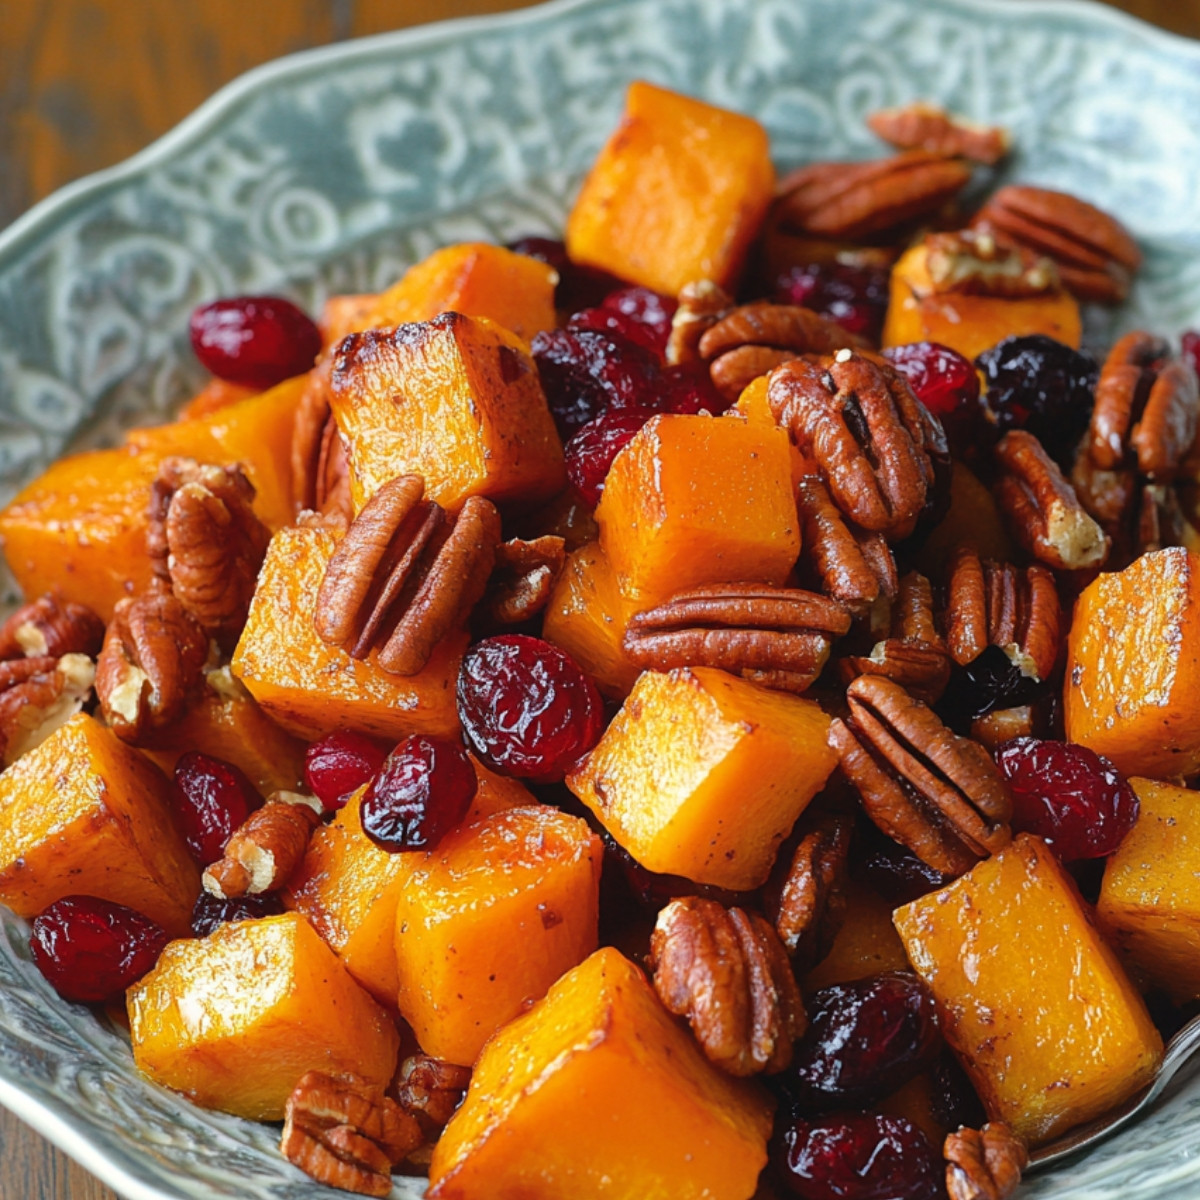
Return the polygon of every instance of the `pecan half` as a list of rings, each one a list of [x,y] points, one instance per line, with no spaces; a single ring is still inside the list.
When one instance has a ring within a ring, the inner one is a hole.
[[[1062,635],[1062,613],[1054,576],[1047,569],[1033,564],[1023,569],[981,559],[973,549],[962,546],[951,560],[945,619],[947,645],[956,663],[966,666],[990,645],[998,646],[1025,675],[1042,681],[1049,678],[1057,662]]]
[[[424,499],[424,479],[411,474],[389,481],[374,494],[356,517],[328,563],[317,597],[315,627],[320,638],[361,660],[377,647],[376,663],[385,670],[401,676],[413,676],[425,666],[439,640],[462,622],[484,593],[500,540],[500,518],[493,504],[483,497],[469,497],[457,517],[449,518],[440,505]]]
[[[767,399],[772,413],[803,453],[815,461],[822,479],[840,510],[860,528],[901,539],[913,531],[933,482],[929,419],[905,380],[886,363],[844,349],[832,357],[798,359],[776,368],[769,376]]]
[[[1014,430],[1006,434],[995,447],[995,457],[1002,470],[994,488],[997,499],[1022,545],[1037,560],[1053,567],[1074,570],[1101,565],[1108,553],[1110,539],[1081,504],[1073,488],[1036,438],[1025,430]]]
[[[1139,268],[1143,257],[1133,238],[1114,217],[1070,194],[1023,185],[1008,185],[997,190],[971,221],[974,227],[988,227],[1011,242],[1054,260],[1065,287],[1081,299],[1115,304],[1126,298],[1132,275]]]
[[[404,1060],[398,1075],[397,1099],[400,1106],[416,1120],[428,1140],[435,1140],[461,1102],[471,1079],[471,1069],[431,1057],[421,1052]]]
[[[1133,556],[1137,557],[1147,552],[1185,544],[1185,532],[1186,522],[1177,491],[1172,487],[1148,484],[1141,488],[1133,536]]]
[[[933,292],[980,295],[1011,299],[1035,297],[1061,292],[1061,284],[1056,266],[1050,259],[1009,243],[999,241],[988,229],[928,234],[924,241],[928,278]]]
[[[378,1088],[352,1074],[333,1075],[311,1070],[300,1079],[286,1104],[280,1149],[285,1158],[322,1184],[365,1195],[383,1197],[391,1191],[391,1168],[424,1141],[418,1122]]]
[[[862,675],[851,682],[846,693],[850,716],[832,721],[828,741],[839,757],[843,773],[859,792],[865,811],[875,824],[934,868],[951,875],[961,875],[979,859],[1004,847],[1010,839],[1011,797],[1007,786],[984,747],[951,732],[927,706],[910,696],[902,687],[883,677]]]
[[[906,151],[885,159],[859,163],[816,163],[800,168],[781,179],[777,191],[776,212],[781,227],[834,238],[859,239],[889,230],[910,220],[934,215],[959,193],[971,177],[970,167],[961,161],[920,149]]]
[[[477,610],[483,625],[490,629],[518,625],[529,620],[544,609],[565,563],[565,540],[560,536],[545,535],[531,540],[511,539],[496,546],[494,567],[483,598]]]
[[[900,150],[916,149],[948,157],[961,157],[986,165],[993,165],[1008,153],[1011,141],[1006,130],[973,122],[926,101],[915,101],[904,106],[881,110],[867,116],[867,125],[879,137]]]
[[[1031,704],[996,710],[972,721],[969,735],[993,753],[1003,744],[1018,737],[1034,736],[1038,726],[1035,709]]]
[[[708,1059],[731,1075],[741,1076],[782,1071],[791,1060],[793,1043],[808,1025],[800,995],[784,948],[773,928],[762,916],[697,896],[673,900],[659,913],[651,939],[649,962],[655,990],[668,1010],[687,1019],[693,1033]]]
[[[208,867],[203,874],[202,882],[206,891],[219,899],[236,899],[248,895],[259,895],[274,891],[283,886],[304,858],[312,832],[320,822],[324,810],[319,800],[309,795],[281,790],[271,794],[263,806],[251,814],[229,839],[222,858]]]
[[[1004,1122],[992,1122],[983,1125],[979,1131],[964,1127],[946,1136],[943,1153],[947,1162],[946,1183],[949,1200],[1004,1200],[1016,1190],[1020,1182],[1022,1172],[1028,1164],[1028,1154],[1023,1143]]]
[[[722,316],[734,306],[734,301],[719,285],[710,280],[700,280],[685,285],[679,293],[665,352],[665,360],[668,365],[677,365],[697,361],[700,357],[699,343],[703,335]]]
[[[136,743],[154,730],[165,728],[178,718],[201,683],[203,669],[208,656],[208,640],[202,628],[172,593],[159,586],[137,597],[120,600],[115,608],[96,667],[95,688],[105,720],[121,739]]]
[[[57,658],[50,656],[33,656],[0,662],[0,753],[4,766],[8,766],[22,755],[37,746],[81,710],[92,689],[95,675],[94,663],[84,654],[68,653]]]
[[[741,674],[782,690],[803,691],[815,680],[826,662],[833,639],[850,631],[851,617],[839,604],[825,597],[799,589],[746,583],[702,586],[676,595],[662,605],[632,615],[624,635],[623,647],[630,660],[640,667],[666,671],[681,666],[710,666]]]
[[[18,608],[0,627],[0,660],[24,656],[57,658],[72,653],[94,657],[102,647],[105,631],[104,621],[87,606],[64,600],[58,593],[50,592]]]

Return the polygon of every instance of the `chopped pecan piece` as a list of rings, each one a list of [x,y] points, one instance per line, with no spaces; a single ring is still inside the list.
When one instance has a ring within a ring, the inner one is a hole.
[[[1019,737],[1034,736],[1037,726],[1034,706],[1022,705],[994,711],[972,721],[969,735],[993,753],[1004,743]]]
[[[322,1184],[363,1195],[385,1197],[391,1190],[391,1168],[424,1141],[418,1122],[380,1090],[354,1074],[331,1075],[311,1070],[300,1079],[287,1103],[280,1151],[288,1160]]]
[[[898,149],[914,149],[948,157],[961,157],[986,165],[993,165],[1008,153],[1011,139],[1004,129],[973,122],[926,101],[916,101],[904,106],[881,110],[867,116],[867,124],[876,135]]]
[[[291,450],[293,501],[296,512],[314,511],[324,514],[343,514],[348,522],[352,517],[348,462],[343,441],[332,414],[329,397],[332,357],[322,360],[310,374],[308,383],[297,406],[294,419]]]
[[[700,280],[685,285],[680,291],[665,352],[665,361],[669,366],[697,361],[700,357],[699,342],[707,330],[734,305],[733,299],[718,285],[710,280]]]
[[[696,896],[673,900],[659,913],[651,939],[649,961],[655,989],[669,1011],[685,1017],[708,1060],[730,1074],[739,1076],[782,1071],[791,1060],[793,1043],[807,1025],[800,994],[784,948],[773,928],[762,916]]]
[[[1014,430],[1005,435],[995,448],[995,457],[1002,470],[995,487],[996,496],[1023,547],[1037,560],[1053,567],[1074,570],[1101,565],[1107,556],[1110,540],[1084,507],[1056,464],[1033,435],[1023,430]]]
[[[924,241],[929,282],[933,292],[981,295],[1010,299],[1027,298],[1061,292],[1061,283],[1055,265],[1050,259],[997,239],[988,229],[928,234]]]
[[[500,519],[493,503],[482,497],[469,497],[457,517],[449,518],[440,505],[424,499],[424,478],[412,474],[389,481],[363,507],[330,559],[317,598],[315,625],[319,637],[361,660],[378,646],[376,660],[381,669],[408,677],[423,669],[439,640],[462,622],[484,593],[500,540]]]
[[[1177,491],[1172,487],[1147,483],[1141,490],[1134,533],[1133,554],[1135,558],[1147,552],[1184,544],[1186,519],[1183,514]]]
[[[236,899],[248,895],[259,895],[274,891],[283,886],[304,858],[312,832],[320,822],[324,810],[320,801],[309,795],[286,791],[276,791],[269,796],[263,807],[252,813],[230,838],[221,859],[207,868],[202,877],[203,886],[208,893],[220,899]]]
[[[95,665],[85,654],[68,653],[59,657],[33,656],[0,662],[0,752],[4,766],[8,766],[23,754],[37,746],[80,710],[91,691],[95,676]]]
[[[935,438],[930,419],[903,378],[884,362],[844,349],[832,357],[798,359],[778,367],[769,376],[767,399],[772,413],[803,453],[815,461],[822,479],[839,509],[859,527],[892,538],[903,538],[913,531],[935,477],[930,449]]]
[[[494,568],[478,610],[484,625],[489,628],[501,628],[520,624],[535,616],[545,608],[565,562],[565,540],[560,536],[545,535],[531,540],[511,539],[496,546]]]
[[[1007,786],[984,747],[951,732],[927,706],[910,696],[902,687],[883,677],[863,675],[853,680],[846,691],[850,717],[832,721],[828,742],[839,756],[842,772],[858,791],[865,810],[875,824],[934,868],[950,875],[960,875],[982,857],[1000,850],[1010,839],[1011,797]]]
[[[203,669],[208,656],[208,640],[202,628],[172,593],[160,585],[136,598],[121,599],[114,610],[96,666],[95,687],[105,719],[116,734],[124,740],[137,743],[153,730],[165,728],[178,718],[201,683]]]
[[[398,1078],[397,1099],[403,1110],[414,1117],[429,1141],[436,1139],[460,1103],[470,1082],[472,1070],[419,1053],[402,1062]]]
[[[1132,275],[1139,267],[1143,258],[1133,238],[1115,218],[1070,194],[1023,185],[1008,185],[995,192],[971,222],[974,228],[988,227],[1007,240],[1054,260],[1065,287],[1081,299],[1109,303],[1119,303],[1127,295]]]
[[[639,667],[664,670],[685,666],[710,666],[741,674],[782,690],[803,691],[816,679],[827,660],[832,640],[850,630],[851,616],[833,600],[801,589],[747,583],[705,586],[679,593],[655,608],[636,613],[629,621],[622,644],[627,655]]]
[[[18,608],[0,627],[0,660],[16,658],[23,656],[57,658],[71,653],[94,657],[102,647],[105,631],[104,621],[87,606],[64,600],[60,595],[50,592]]]
[[[1023,1143],[1004,1122],[992,1122],[983,1125],[979,1131],[964,1127],[946,1137],[943,1152],[947,1162],[946,1183],[949,1200],[1004,1200],[1018,1188],[1023,1170],[1028,1164],[1028,1154]]]

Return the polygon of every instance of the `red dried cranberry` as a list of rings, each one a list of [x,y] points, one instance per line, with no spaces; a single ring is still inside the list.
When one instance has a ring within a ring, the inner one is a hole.
[[[1043,838],[1064,862],[1101,857],[1112,853],[1137,821],[1140,803],[1134,790],[1109,760],[1076,743],[1021,737],[1003,744],[996,753],[996,763],[1013,793],[1013,830],[1033,833]]]
[[[370,780],[379,769],[387,755],[387,747],[375,739],[353,731],[338,730],[309,745],[305,758],[305,780],[308,787],[321,801],[327,813],[340,809],[351,795]]]
[[[604,708],[596,687],[569,655],[540,638],[514,634],[487,638],[469,649],[463,659],[457,686],[457,709],[469,744],[483,761],[501,774],[543,782],[558,781],[598,740],[603,728]]]
[[[619,282],[612,275],[597,269],[573,263],[568,257],[564,243],[557,239],[538,236],[527,236],[508,243],[506,249],[544,262],[555,269],[559,276],[555,299],[557,308],[570,312],[598,304]]]
[[[810,1027],[796,1044],[793,1062],[782,1082],[800,1108],[810,1111],[824,1111],[847,1104],[861,1105],[893,1091],[919,1072],[931,1059],[939,1044],[936,1010],[931,995],[918,977],[908,971],[893,971],[850,983],[834,985],[817,992],[809,1003]]]
[[[943,1195],[944,1162],[924,1133],[907,1119],[886,1115],[848,1112],[826,1116],[816,1120],[797,1119],[783,1132],[775,1158],[777,1178],[790,1193],[805,1200],[934,1200]]]
[[[893,843],[869,853],[862,863],[861,870],[864,880],[894,908],[911,902],[952,882],[954,877],[940,872],[900,845]]]
[[[889,273],[885,268],[852,266],[839,263],[812,263],[791,268],[777,279],[775,293],[778,301],[811,309],[848,330],[875,343],[879,341],[889,296]]]
[[[193,348],[201,363],[214,375],[226,381],[264,390],[310,369],[321,349],[321,335],[315,323],[301,310],[288,300],[273,296],[243,296],[218,300],[194,309],[189,328]]]
[[[609,469],[616,456],[655,413],[647,409],[637,408],[609,409],[574,433],[564,448],[567,476],[585,502],[594,508],[599,501]]]
[[[359,809],[363,831],[377,845],[390,852],[433,848],[465,818],[477,789],[478,777],[461,743],[414,734],[397,745],[368,786]]]
[[[1200,376],[1200,331],[1187,331],[1181,337],[1181,354],[1184,360],[1190,364],[1195,372]]]
[[[583,309],[575,313],[568,319],[566,328],[572,330],[587,330],[604,334],[614,334],[640,346],[657,357],[664,353],[659,346],[656,331],[650,327],[642,324],[636,319],[617,310],[601,306]]]
[[[608,293],[602,302],[603,308],[620,313],[636,322],[652,335],[648,344],[660,357],[665,354],[667,342],[678,303],[674,298],[640,286],[630,286]]]
[[[707,366],[702,363],[688,363],[664,368],[659,378],[657,407],[664,412],[693,415],[703,411],[715,415],[721,414],[730,406],[730,402],[719,392],[713,383]]]
[[[191,928],[196,937],[202,937],[210,934],[223,924],[280,914],[284,911],[282,904],[275,894],[248,895],[237,899],[220,899],[205,891],[201,891],[194,906],[191,919]]]
[[[951,448],[957,454],[962,455],[977,445],[990,431],[980,391],[979,374],[973,363],[954,350],[935,342],[919,342],[885,349],[882,353],[907,379],[915,395],[942,424]]]
[[[930,1101],[931,1112],[937,1122],[950,1130],[963,1126],[978,1129],[987,1119],[986,1111],[977,1093],[957,1059],[948,1048],[944,1048],[936,1057],[930,1072],[932,1085]]]
[[[99,1003],[119,995],[152,968],[169,939],[166,931],[153,920],[132,908],[96,897],[81,895],[64,897],[52,904],[33,920],[30,947],[35,964],[59,994],[66,999],[81,1003]]]
[[[1049,688],[1047,684],[1023,673],[999,646],[987,646],[975,659],[963,666],[953,665],[948,687],[937,705],[938,712],[951,727],[961,728],[963,724],[997,710],[1029,704],[1043,696]]]
[[[205,867],[219,860],[230,837],[252,812],[261,806],[263,799],[240,769],[232,764],[196,751],[184,753],[177,761],[174,774],[174,787],[177,816],[189,850],[198,865]]]

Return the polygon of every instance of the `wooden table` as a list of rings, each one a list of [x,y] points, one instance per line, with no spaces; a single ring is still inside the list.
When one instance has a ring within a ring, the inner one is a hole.
[[[126,158],[176,123],[226,81],[261,62],[300,49],[438,19],[525,7],[529,0],[273,0],[260,4],[229,0],[4,0],[0,31],[0,228],[63,183]],[[0,1200],[120,1200],[117,1196],[11,1116],[0,1109]],[[1108,0],[1116,6],[1175,31],[1200,38],[1200,0]]]

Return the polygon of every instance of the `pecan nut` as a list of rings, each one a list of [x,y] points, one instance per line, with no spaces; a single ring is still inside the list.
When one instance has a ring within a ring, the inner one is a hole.
[[[1022,545],[1038,561],[1060,569],[1077,570],[1101,565],[1109,552],[1109,538],[1080,502],[1073,488],[1036,438],[1025,430],[1014,430],[1006,434],[996,446],[995,457],[1002,470],[995,487],[997,499]]]
[[[545,608],[565,562],[565,539],[554,535],[544,535],[531,540],[511,539],[496,546],[494,568],[478,610],[483,624],[492,629],[522,624],[535,616]]]
[[[840,760],[841,770],[858,791],[867,814],[876,825],[935,869],[951,875],[962,874],[981,858],[1000,850],[1010,839],[1011,797],[1006,783],[983,747],[950,731],[927,706],[910,696],[902,687],[883,677],[866,675],[854,679],[846,691],[850,717],[832,721],[828,740]]]
[[[1023,1143],[1004,1122],[992,1122],[983,1125],[979,1131],[964,1127],[946,1136],[943,1153],[947,1162],[946,1183],[949,1200],[1004,1200],[1018,1188],[1023,1170],[1028,1164],[1028,1154]]]
[[[367,1196],[386,1197],[391,1190],[391,1168],[424,1141],[418,1122],[376,1087],[354,1074],[333,1075],[311,1070],[300,1079],[287,1102],[280,1149],[284,1157],[320,1183]]]
[[[57,658],[50,656],[33,656],[0,662],[0,753],[5,767],[37,746],[79,711],[90,694],[95,676],[95,665],[85,654],[67,653]]]
[[[698,1042],[708,1059],[731,1075],[741,1076],[782,1071],[791,1060],[793,1043],[807,1025],[800,994],[784,948],[771,925],[762,916],[697,896],[673,900],[659,913],[651,939],[649,963],[656,992],[668,1010],[687,1019]]]
[[[698,361],[700,357],[699,343],[704,333],[734,306],[734,301],[719,285],[710,280],[700,280],[685,285],[679,293],[665,352],[665,360],[668,365],[677,365]]]
[[[95,686],[103,715],[114,732],[124,740],[137,743],[154,730],[165,728],[178,718],[201,683],[203,669],[208,656],[208,640],[202,628],[172,593],[159,586],[135,598],[125,598],[116,604],[96,666]]]
[[[297,405],[293,421],[291,456],[294,508],[297,514],[304,511],[344,515],[348,523],[353,514],[350,493],[349,465],[344,443],[332,414],[329,396],[332,360],[327,356],[309,373],[308,382]]]
[[[481,497],[469,497],[458,516],[451,519],[438,504],[424,499],[424,479],[412,474],[391,480],[375,493],[355,519],[329,561],[317,598],[315,625],[321,639],[361,659],[377,648],[376,661],[382,669],[401,676],[415,675],[427,664],[437,642],[462,622],[484,593],[500,540],[500,517],[491,501]]]
[[[219,899],[236,899],[249,895],[260,895],[280,889],[304,859],[312,832],[320,822],[323,812],[321,802],[310,795],[280,790],[271,794],[264,805],[250,815],[228,840],[222,858],[208,867],[203,874],[202,883],[207,892]]]
[[[443,1061],[419,1052],[403,1061],[398,1077],[397,1098],[399,1105],[416,1120],[428,1140],[435,1140],[461,1102],[471,1079],[471,1069]]]
[[[102,646],[105,632],[104,622],[89,607],[64,600],[58,593],[50,592],[18,608],[0,627],[0,661],[24,656],[57,658],[72,653],[94,658]]]
[[[924,241],[926,252],[925,263],[930,287],[933,292],[978,295],[1009,299],[1037,297],[1062,292],[1057,269],[1052,260],[1006,242],[1000,241],[987,229],[928,234]]]
[[[817,678],[828,657],[832,640],[850,630],[851,616],[833,600],[799,589],[748,583],[704,586],[676,594],[664,604],[632,615],[624,634],[623,647],[630,660],[639,667],[665,671],[682,666],[708,666],[738,673],[783,690],[803,691]]]
[[[948,157],[960,157],[986,165],[994,165],[1008,153],[1011,141],[1007,131],[998,127],[976,123],[924,101],[916,101],[904,106],[876,111],[867,117],[867,125],[880,138],[898,149],[907,150],[914,149]]]

